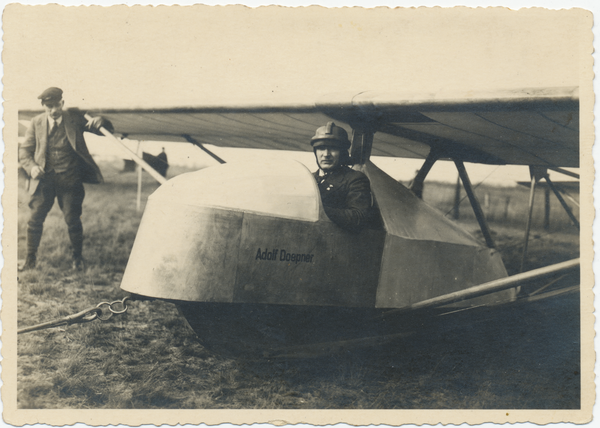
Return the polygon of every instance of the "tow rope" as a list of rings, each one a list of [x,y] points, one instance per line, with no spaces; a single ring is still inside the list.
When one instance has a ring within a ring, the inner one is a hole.
[[[131,296],[127,296],[122,299],[111,302],[102,302],[97,305],[74,314],[63,317],[56,320],[43,323],[21,329],[16,332],[19,334],[26,333],[55,327],[86,323],[96,320],[107,321],[114,315],[118,315],[126,313],[128,309],[126,302],[131,299]]]

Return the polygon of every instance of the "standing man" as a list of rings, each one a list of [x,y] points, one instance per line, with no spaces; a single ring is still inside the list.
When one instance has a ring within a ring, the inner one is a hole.
[[[154,168],[164,177],[166,177],[166,174],[169,166],[168,162],[168,158],[164,147],[162,147],[162,151],[155,157],[158,159],[157,168]]]
[[[83,243],[83,230],[81,221],[82,205],[85,194],[83,183],[102,183],[103,178],[98,167],[89,153],[83,134],[85,130],[101,135],[99,129],[103,126],[112,131],[112,125],[101,117],[97,117],[88,122],[79,112],[63,110],[64,102],[61,89],[52,87],[45,90],[39,97],[45,112],[33,118],[27,130],[25,140],[19,147],[19,164],[28,173],[30,178],[28,190],[31,196],[29,204],[31,214],[27,226],[27,255],[25,263],[21,270],[35,269],[37,251],[42,235],[44,221],[56,198],[63,213],[72,247],[73,268],[79,270],[83,269],[82,247]]]
[[[315,136],[310,140],[319,168],[314,174],[317,181],[325,212],[330,219],[339,226],[348,231],[357,233],[370,223],[372,219],[372,199],[369,180],[363,173],[352,169],[347,166],[350,159],[348,150],[350,146],[347,131],[331,122],[317,129]]]

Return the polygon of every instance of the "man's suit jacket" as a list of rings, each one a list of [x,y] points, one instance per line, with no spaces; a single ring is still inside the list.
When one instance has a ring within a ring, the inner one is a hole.
[[[62,115],[65,129],[68,140],[74,150],[82,158],[83,174],[82,182],[93,183],[103,183],[103,178],[99,168],[89,153],[83,134],[85,132],[93,132],[100,135],[99,131],[88,128],[86,119],[80,114],[76,112],[65,110]],[[26,133],[25,140],[19,147],[19,164],[27,173],[31,178],[31,171],[34,166],[39,166],[45,170],[47,146],[48,126],[47,113],[42,113],[32,119]],[[40,180],[30,179],[29,188],[29,193],[33,194],[37,188]]]

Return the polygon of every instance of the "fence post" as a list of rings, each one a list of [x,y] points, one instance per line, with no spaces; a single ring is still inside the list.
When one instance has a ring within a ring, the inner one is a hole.
[[[549,186],[545,186],[545,203],[544,224],[543,226],[544,230],[548,231],[549,229],[550,217],[550,190]]]
[[[453,210],[453,218],[458,221],[460,215],[459,211],[459,207],[461,200],[461,188],[460,175],[458,175],[456,183]]]

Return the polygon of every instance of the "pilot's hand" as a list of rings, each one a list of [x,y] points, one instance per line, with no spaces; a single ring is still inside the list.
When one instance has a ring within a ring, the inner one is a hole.
[[[101,127],[107,128],[106,129],[110,132],[114,132],[114,128],[111,122],[108,120],[100,116],[93,117],[93,118],[87,122],[87,127],[92,130],[99,131]]]
[[[31,172],[31,178],[36,179],[37,179],[41,178],[44,174],[44,170],[40,166],[36,165],[32,167]]]

